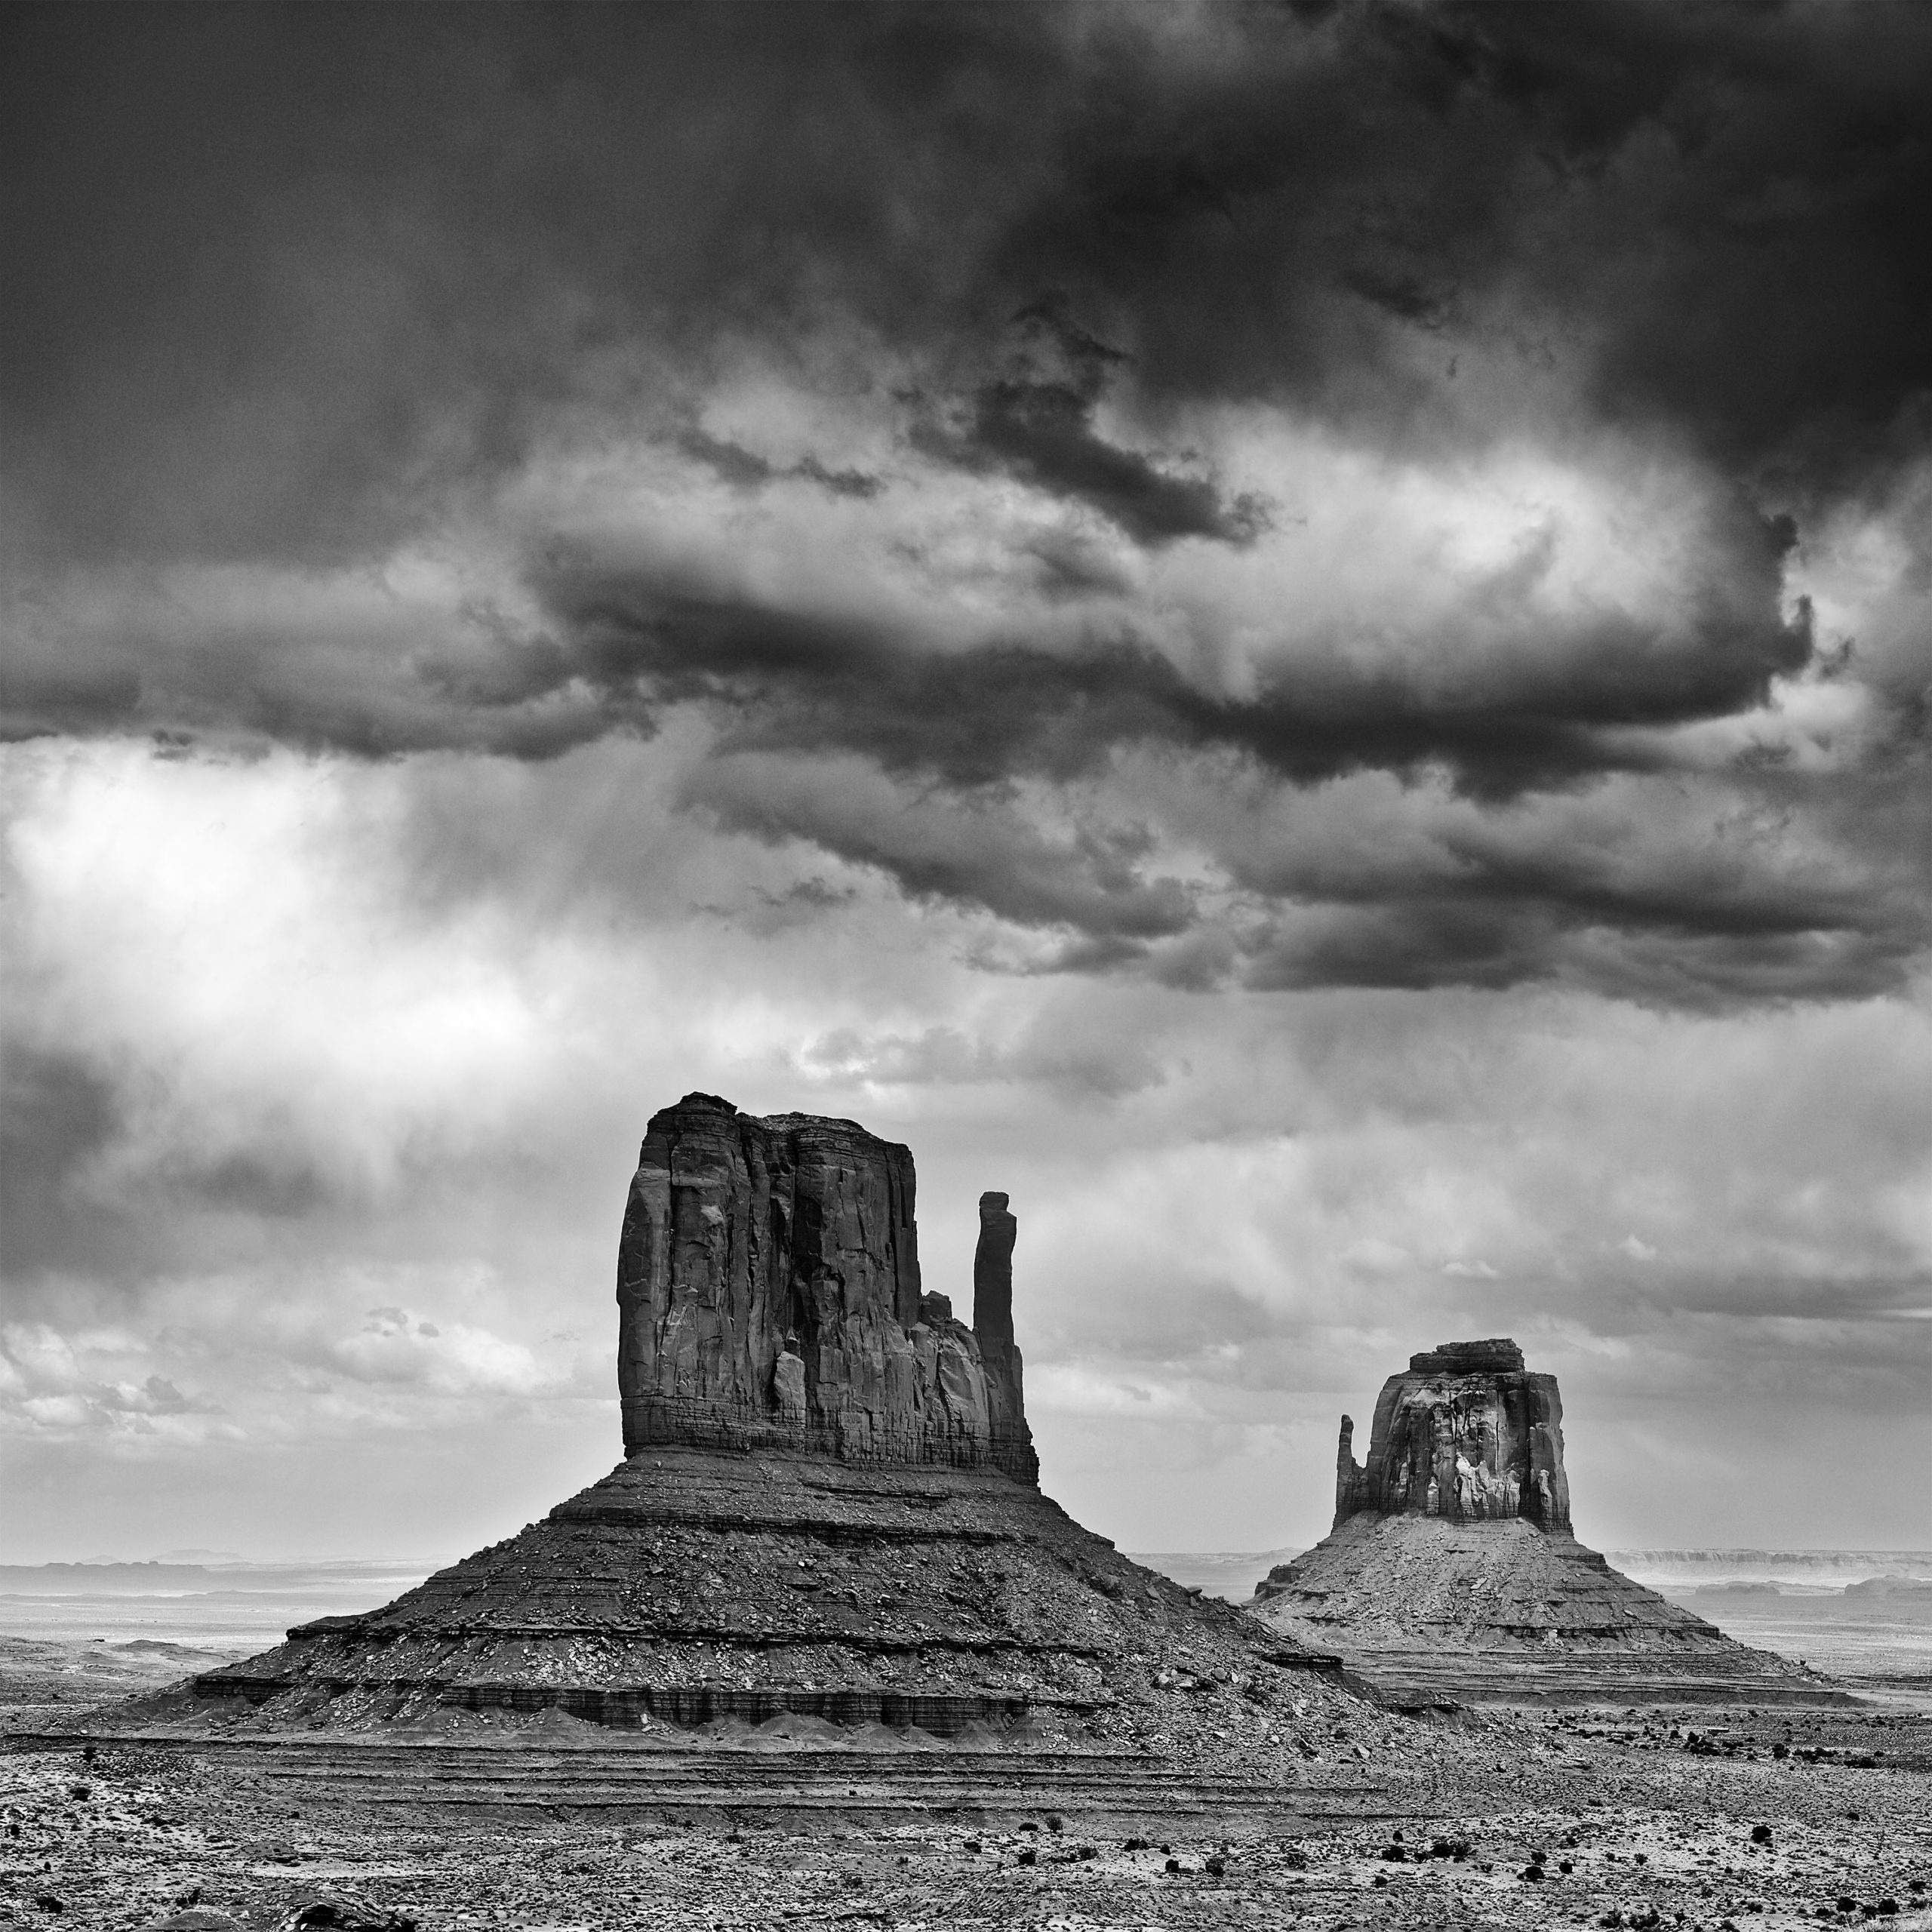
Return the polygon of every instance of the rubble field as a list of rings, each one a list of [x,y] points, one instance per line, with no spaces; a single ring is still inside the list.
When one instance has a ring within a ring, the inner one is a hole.
[[[758,1727],[731,1720],[651,1743],[552,1715],[528,1723],[457,1713],[440,1739],[63,1737],[44,1726],[78,1720],[72,1704],[15,1707],[0,1765],[0,1925],[115,1928],[334,1924],[472,1928],[1034,1926],[1055,1927],[1564,1926],[1727,1928],[1864,1924],[1932,1927],[1932,1720],[1911,1709],[1539,1711],[1492,1706],[1423,1720],[1327,1701],[1297,1751],[1268,1760],[1220,1738],[1214,1710],[1165,1749],[1132,1751],[1070,1734],[964,1748],[934,1738],[795,1719]]]

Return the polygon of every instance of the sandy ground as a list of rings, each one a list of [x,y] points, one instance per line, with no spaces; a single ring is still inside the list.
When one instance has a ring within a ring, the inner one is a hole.
[[[99,1696],[149,1685],[180,1662],[148,1651],[90,1660],[20,1651],[0,1652],[0,1692],[12,1737],[0,1764],[0,1924],[135,1928],[192,1897],[250,1927],[277,1924],[302,1904],[346,1892],[431,1927],[991,1926],[1058,1927],[1561,1926],[1774,1927],[1866,1922],[1932,1928],[1932,1721],[1913,1711],[1546,1714],[1491,1710],[1431,1726],[1378,1715],[1308,1769],[1327,1815],[1284,1833],[1244,1837],[1208,1819],[1148,1818],[1103,1835],[1042,1789],[1028,1809],[980,1818],[917,1810],[774,1829],[753,1804],[684,1824],[668,1816],[574,1814],[567,1802],[467,1816],[303,1797],[240,1753],[131,1744],[23,1747],[19,1735],[74,1716],[84,1682]]]

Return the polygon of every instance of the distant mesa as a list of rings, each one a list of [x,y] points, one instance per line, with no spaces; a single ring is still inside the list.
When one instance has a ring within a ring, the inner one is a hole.
[[[176,1697],[128,1709],[128,1721],[266,1731],[374,1728],[479,1739],[575,1719],[622,1731],[754,1725],[774,1749],[813,1725],[882,1726],[977,1742],[1211,1737],[1281,1697],[1303,1710],[1360,1710],[1337,1663],[1131,1561],[1040,1494],[1012,1312],[1017,1222],[1004,1193],[982,1195],[970,1327],[921,1281],[912,1154],[849,1121],[792,1114],[753,1118],[713,1095],[692,1094],[650,1120],[623,1219],[617,1281],[624,1459],[612,1472],[507,1541],[472,1555],[371,1614],[318,1619],[265,1654],[198,1676]]]
[[[1396,1703],[1420,1706],[1478,1700],[1638,1703],[1724,1701],[1844,1703],[1846,1695],[1785,1660],[1738,1644],[1701,1619],[1621,1575],[1573,1537],[1560,1397],[1555,1377],[1529,1371],[1515,1342],[1502,1338],[1449,1343],[1411,1357],[1407,1370],[1389,1377],[1377,1402],[1365,1465],[1354,1461],[1352,1420],[1341,1418],[1334,1527],[1328,1538],[1263,1579],[1251,1607],[1284,1634],[1337,1652]]]

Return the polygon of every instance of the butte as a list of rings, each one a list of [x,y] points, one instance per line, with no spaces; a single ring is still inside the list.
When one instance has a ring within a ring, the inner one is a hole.
[[[250,1734],[426,1732],[445,1738],[626,1733],[783,1744],[881,1734],[986,1746],[1160,1751],[1245,1739],[1251,1779],[1270,1739],[1292,1764],[1297,1720],[1366,1708],[1340,1681],[1340,1665],[1128,1560],[1040,1493],[1011,1312],[1015,1220],[1002,1193],[982,1195],[971,1326],[921,1283],[912,1155],[849,1121],[795,1115],[754,1118],[717,1097],[694,1093],[650,1121],[622,1223],[617,1286],[624,1458],[611,1473],[512,1537],[460,1561],[379,1610],[304,1624],[272,1651],[200,1677],[141,1715]]]
[[[1398,1709],[1484,1701],[1561,1703],[1850,1703],[1815,1673],[1727,1638],[1713,1626],[1624,1577],[1573,1536],[1558,1390],[1554,1376],[1529,1372],[1515,1342],[1498,1339],[1453,1343],[1418,1355],[1384,1384],[1375,1410],[1366,1467],[1353,1460],[1352,1418],[1341,1418],[1334,1523],[1327,1538],[1263,1579],[1250,1607],[1285,1635],[1334,1651]]]

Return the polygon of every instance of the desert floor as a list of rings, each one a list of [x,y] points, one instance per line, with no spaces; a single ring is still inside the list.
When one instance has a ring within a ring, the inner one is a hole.
[[[263,1927],[321,1897],[355,1898],[433,1927],[1005,1926],[1068,1927],[1543,1926],[1780,1927],[1866,1922],[1932,1927],[1932,1718],[1906,1701],[1843,1711],[1478,1712],[1426,1723],[1377,1712],[1337,1730],[1321,1758],[1284,1773],[1276,1820],[1177,1805],[1170,1816],[1124,1817],[1089,1791],[1057,1800],[1050,1774],[1021,1802],[929,1804],[894,1781],[894,1765],[946,1755],[934,1740],[817,1741],[809,1817],[732,1798],[733,1766],[772,1768],[778,1742],[737,1725],[680,1742],[711,1779],[702,1803],[598,1807],[568,1801],[577,1767],[586,1792],[608,1767],[667,1763],[585,1726],[548,1727],[527,1761],[547,1767],[542,1802],[516,1802],[518,1755],[498,1749],[509,1803],[453,1807],[420,1804],[386,1770],[361,1795],[279,1774],[267,1758],[211,1743],[34,1743],[55,1724],[85,1721],[88,1704],[177,1676],[193,1661],[165,1652],[0,1639],[0,1699],[10,1734],[0,1765],[0,1924],[136,1928],[189,1901]],[[989,1770],[1026,1767],[1026,1752],[980,1755]],[[1177,1764],[1213,1746],[1177,1735]]]

